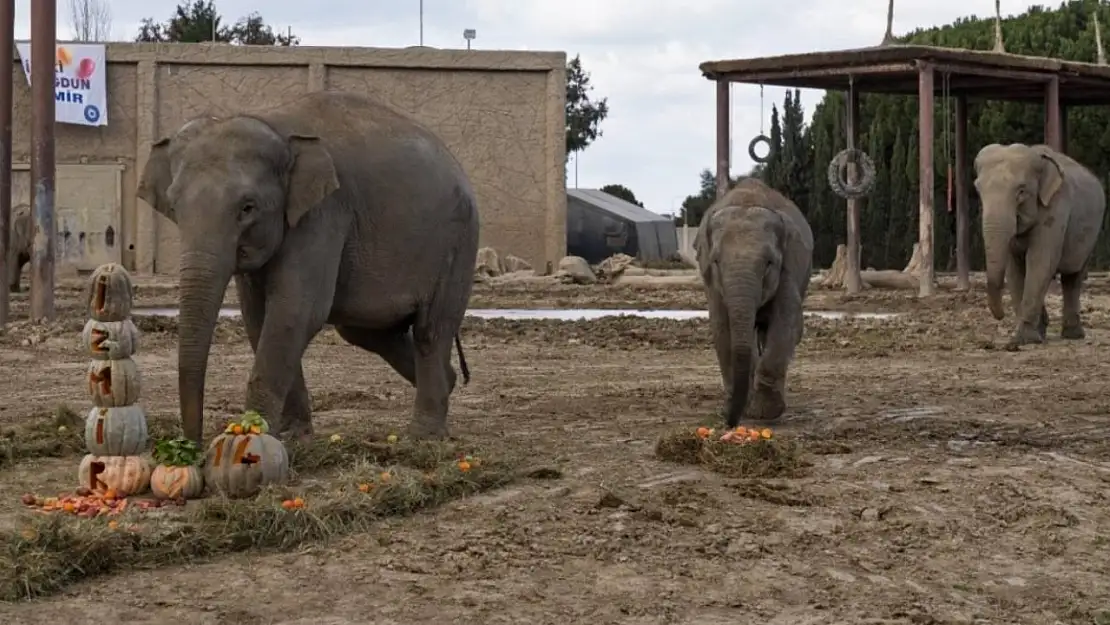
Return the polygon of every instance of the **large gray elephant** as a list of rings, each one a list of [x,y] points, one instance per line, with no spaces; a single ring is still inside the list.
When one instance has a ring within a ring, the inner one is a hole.
[[[300,362],[307,345],[327,322],[349,343],[378,354],[416,388],[411,434],[424,439],[447,436],[448,401],[457,377],[450,361],[452,340],[458,349],[464,384],[470,377],[457,336],[469,301],[479,237],[479,217],[472,185],[459,162],[437,136],[408,117],[365,97],[334,91],[316,92],[258,115],[200,116],[184,124],[175,134],[154,143],[138,187],[138,196],[178,225],[181,239],[178,383],[184,435],[201,441],[207,362],[211,340],[226,286],[234,275],[244,323],[255,358],[247,386],[245,408],[256,410],[269,419],[276,434],[311,436],[310,400]]]
[[[803,307],[812,268],[813,236],[805,217],[792,201],[755,178],[745,178],[711,206],[702,217],[695,240],[697,261],[709,304],[710,322],[726,395],[726,424],[735,428],[744,416],[753,421],[775,421],[785,412],[785,382],[787,370],[803,332]],[[749,407],[749,391],[754,383],[755,392]]]
[[[1059,273],[1063,295],[1063,319],[1061,336],[1066,339],[1081,339],[1085,334],[1080,317],[1080,296],[1089,258],[1099,236],[1106,204],[1103,186],[1095,175],[1073,159],[1045,145],[991,144],[981,149],[975,160],[976,186],[982,205],[982,224],[987,266],[987,289],[989,309],[996,319],[1004,319],[1001,290],[1005,281],[1018,322],[1006,348],[1015,349],[1023,345],[1045,341],[1048,320],[1044,300],[1051,281]]]
[[[22,204],[12,208],[11,215],[11,231],[7,261],[7,281],[11,293],[20,293],[20,278],[24,266],[30,263],[33,243],[33,225],[29,205]]]

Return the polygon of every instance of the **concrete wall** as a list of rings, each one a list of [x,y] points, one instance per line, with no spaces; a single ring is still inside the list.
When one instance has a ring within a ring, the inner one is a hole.
[[[300,47],[296,48],[244,47],[215,44],[146,44],[116,43],[108,44],[108,126],[97,128],[58,124],[56,154],[58,165],[58,268],[60,275],[90,268],[112,259],[139,273],[177,273],[178,239],[175,225],[157,214],[134,194],[152,142],[175,131],[187,118],[204,112],[225,113],[265,109],[316,90],[341,90],[370,95],[416,118],[439,134],[463,164],[476,189],[482,222],[481,243],[527,259],[540,269],[565,255],[565,53],[542,52]],[[18,64],[14,70],[13,204],[29,203],[30,89]]]

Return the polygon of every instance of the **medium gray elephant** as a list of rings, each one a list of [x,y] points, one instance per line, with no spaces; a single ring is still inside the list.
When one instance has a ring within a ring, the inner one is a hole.
[[[1044,300],[1051,281],[1059,273],[1063,296],[1063,319],[1061,336],[1066,339],[1081,339],[1085,334],[1080,317],[1080,296],[1089,258],[1099,236],[1106,204],[1103,186],[1095,175],[1073,159],[1045,145],[991,144],[981,149],[975,160],[975,186],[982,202],[982,223],[987,269],[987,289],[989,309],[996,319],[1004,319],[1001,290],[1005,281],[1018,322],[1006,349],[1014,350],[1024,344],[1039,343],[1045,341],[1048,321]]]
[[[23,204],[11,208],[11,231],[7,261],[7,281],[11,293],[20,293],[20,278],[24,266],[30,262],[33,243],[33,225],[29,205]]]
[[[458,335],[469,300],[478,245],[479,217],[472,185],[460,164],[439,137],[408,117],[365,97],[334,91],[313,93],[260,114],[198,117],[184,124],[175,134],[154,143],[138,187],[138,196],[178,225],[181,239],[178,383],[184,435],[201,441],[207,357],[225,288],[234,275],[246,331],[255,356],[244,405],[268,418],[276,435],[311,436],[310,400],[300,361],[311,339],[329,322],[345,341],[377,354],[416,388],[411,435],[424,439],[447,436],[448,401],[457,377],[450,361],[453,339],[465,383],[470,379]]]
[[[744,416],[753,421],[775,421],[785,410],[785,382],[787,370],[803,332],[803,304],[809,284],[814,243],[811,229],[804,216],[793,202],[756,178],[745,178],[713,204],[702,217],[695,240],[697,262],[709,304],[710,322],[726,395],[726,424],[735,428]],[[748,407],[749,391],[754,383],[755,392]]]

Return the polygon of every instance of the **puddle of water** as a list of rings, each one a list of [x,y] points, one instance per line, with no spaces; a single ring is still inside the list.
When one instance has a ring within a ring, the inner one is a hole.
[[[592,320],[605,317],[625,315],[646,318],[681,320],[708,318],[708,310],[648,310],[626,309],[470,309],[467,314],[473,317],[490,319],[537,320]],[[827,319],[843,319],[847,318],[882,320],[898,317],[899,313],[849,313],[841,311],[805,311],[803,315]],[[175,317],[180,313],[177,308],[135,308],[132,313],[139,316],[152,316]],[[219,313],[219,317],[237,317],[241,314],[238,309],[222,308]]]

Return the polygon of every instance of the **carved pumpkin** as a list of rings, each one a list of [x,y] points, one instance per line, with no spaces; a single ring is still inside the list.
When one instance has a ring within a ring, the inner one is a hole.
[[[104,322],[91,319],[86,323],[81,336],[82,346],[94,360],[120,360],[129,358],[138,351],[139,343],[139,331],[130,319],[117,322]]]
[[[87,291],[87,304],[90,316],[96,321],[117,322],[123,321],[131,315],[133,296],[131,276],[123,266],[115,263],[107,263],[96,268],[91,275]]]
[[[273,483],[283,483],[287,480],[289,471],[288,455],[281,441],[268,434],[244,434],[240,435],[225,433],[216,437],[206,451],[205,480],[208,485],[232,498],[250,497],[257,494],[263,485]]]
[[[113,407],[93,407],[87,417],[85,427],[85,442],[90,453],[94,455],[117,456],[128,456],[137,455],[148,450],[149,445],[147,420],[143,408],[137,404],[127,406]]]
[[[199,468],[195,466],[182,466],[158,465],[153,470],[150,483],[152,494],[159,499],[194,499],[201,495],[204,487],[203,476]]]
[[[89,394],[94,405],[98,407],[114,407],[127,406],[137,403],[140,397],[141,377],[136,364],[131,358],[116,360],[94,360],[90,363],[87,374],[87,385]]]
[[[152,469],[150,460],[144,456],[99,456],[88,453],[81,462],[78,471],[78,480],[81,485],[96,492],[113,491],[120,497],[144,493],[149,488]]]

